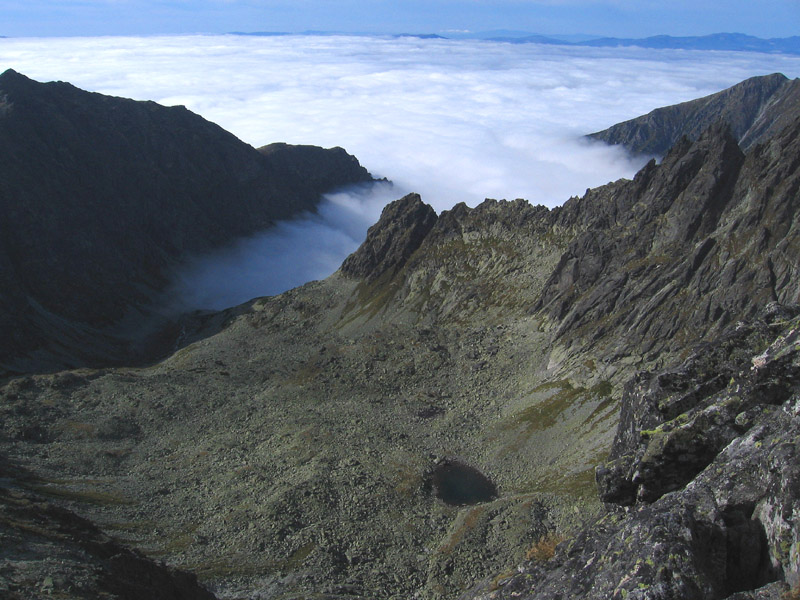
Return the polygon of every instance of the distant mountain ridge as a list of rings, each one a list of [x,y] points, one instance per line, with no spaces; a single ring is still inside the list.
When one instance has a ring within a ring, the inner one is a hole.
[[[692,140],[697,140],[701,133],[717,121],[724,121],[730,125],[732,133],[743,150],[747,150],[759,143],[771,138],[800,115],[800,79],[790,80],[780,73],[753,77],[720,92],[698,99],[666,107],[658,108],[645,115],[617,124],[603,131],[592,133],[587,137],[615,145],[621,145],[633,153],[662,156],[684,136]]]
[[[593,40],[578,42],[574,45],[600,47],[621,47],[634,46],[657,49],[682,49],[736,51],[768,52],[796,54],[800,53],[800,36],[764,39],[740,33],[719,33],[703,36],[695,36],[677,37],[666,35],[661,35],[644,38],[600,38]]]
[[[605,37],[576,41],[568,41],[560,36],[534,35],[506,36],[489,36],[483,39],[519,44],[528,43],[590,47],[635,47],[657,49],[709,50],[724,51],[743,51],[767,53],[800,54],[800,36],[764,39],[740,33],[718,33],[702,36],[688,36],[678,37],[667,35],[660,35],[643,38],[627,38]]]
[[[768,53],[800,54],[800,36],[765,39],[741,33],[718,33],[701,36],[681,36],[659,35],[641,38],[594,37],[581,35],[547,35],[514,31],[489,31],[484,32],[453,34],[449,35],[436,33],[392,34],[392,37],[411,37],[423,39],[473,39],[520,44],[530,43],[586,47],[635,47],[655,49],[713,50],[720,51],[742,51]],[[380,37],[387,34],[356,33],[325,31],[304,31],[300,32],[232,32],[233,35],[268,36],[301,35],[316,35],[320,36],[341,35],[375,36]]]
[[[369,173],[341,148],[327,150],[306,146],[272,145],[259,151],[183,107],[169,107],[87,92],[63,82],[38,83],[10,69],[0,76],[0,310],[0,365],[14,364],[24,369],[25,361],[45,360],[37,351],[44,349],[55,364],[81,364],[81,339],[93,339],[106,361],[118,353],[117,340],[106,340],[100,331],[143,309],[166,282],[168,269],[189,254],[210,250],[316,206],[322,193],[341,186],[371,181]]]

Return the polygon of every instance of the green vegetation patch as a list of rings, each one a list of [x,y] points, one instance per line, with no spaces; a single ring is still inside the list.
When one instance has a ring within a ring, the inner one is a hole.
[[[127,505],[136,504],[133,500],[124,496],[118,492],[105,492],[97,490],[77,490],[66,488],[60,488],[39,484],[25,486],[29,489],[44,496],[56,499],[62,499],[71,501],[99,506],[108,506]]]
[[[309,541],[293,552],[287,560],[285,564],[286,569],[291,570],[299,569],[312,552],[316,549],[317,545],[315,541]]]
[[[596,415],[601,413],[616,401],[612,398],[613,386],[609,381],[603,381],[589,388],[573,386],[568,380],[560,380],[541,384],[532,390],[532,395],[554,392],[552,394],[517,413],[504,429],[510,429],[519,425],[524,426],[527,433],[531,433],[544,430],[553,426],[561,419],[565,412],[578,400],[584,401],[595,398],[603,398],[603,400],[593,412],[587,420],[591,421]]]

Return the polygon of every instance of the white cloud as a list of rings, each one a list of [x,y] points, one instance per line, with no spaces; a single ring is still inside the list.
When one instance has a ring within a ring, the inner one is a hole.
[[[517,198],[554,206],[590,187],[633,175],[640,163],[629,160],[620,150],[582,142],[580,136],[658,107],[712,93],[751,76],[780,71],[790,77],[800,76],[800,57],[744,53],[647,50],[635,48],[595,49],[466,41],[346,37],[303,37],[184,36],[132,38],[0,39],[0,68],[13,68],[38,80],[64,79],[86,89],[169,104],[183,104],[256,146],[278,141],[345,147],[376,175],[394,180],[396,197],[414,190],[440,211],[462,200],[473,206],[485,197]],[[380,212],[385,194],[371,200],[353,199],[354,206],[369,207],[369,220],[361,218],[360,233],[333,253],[326,269],[332,271]],[[300,283],[307,273],[298,269],[298,277],[286,285]],[[321,214],[332,220],[336,204]],[[333,238],[341,233],[341,226],[330,228]]]
[[[355,250],[363,239],[365,230],[380,216],[380,208],[397,197],[397,191],[392,184],[381,183],[374,185],[326,195],[316,214],[306,213],[294,220],[280,223],[270,230],[236,242],[229,247],[209,255],[190,258],[175,274],[173,287],[166,292],[165,312],[180,312],[193,308],[223,309],[259,296],[276,294],[306,282],[327,277],[339,267],[344,257]]]

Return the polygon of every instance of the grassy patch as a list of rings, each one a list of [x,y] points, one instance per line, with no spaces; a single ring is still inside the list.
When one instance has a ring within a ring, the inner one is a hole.
[[[26,486],[31,490],[47,497],[100,506],[107,506],[128,505],[135,504],[134,501],[124,496],[118,492],[104,492],[96,490],[77,490],[53,487],[45,485],[37,484]]]
[[[555,554],[556,547],[565,540],[565,536],[551,532],[539,538],[527,551],[525,555],[526,560],[533,561],[548,561],[552,559]]]
[[[234,557],[184,565],[182,567],[191,572],[195,573],[199,578],[208,580],[221,579],[237,576],[256,576],[274,572],[282,566],[281,562],[275,561],[263,561],[258,564],[247,563],[244,558],[238,559]]]
[[[543,480],[538,481],[533,489],[539,491],[562,494],[567,494],[574,497],[581,498],[593,498],[597,495],[594,466],[582,471],[564,476],[556,476]]]
[[[308,362],[297,370],[289,375],[286,379],[286,383],[294,385],[301,386],[310,383],[319,376],[322,371],[321,366],[317,363]]]
[[[423,477],[418,467],[410,462],[402,463],[393,460],[389,466],[394,475],[392,482],[395,492],[402,497],[409,498],[413,496],[416,491],[422,487],[423,483]]]
[[[142,520],[138,521],[116,521],[102,524],[101,527],[108,533],[112,533],[114,537],[125,538],[133,538],[138,540],[150,534],[157,526],[157,522],[152,520]]]
[[[493,578],[489,586],[489,591],[495,591],[504,585],[516,574],[516,570],[512,569],[500,573]]]
[[[66,434],[75,439],[88,439],[95,438],[97,434],[97,428],[94,424],[71,421],[67,421],[59,428]]]
[[[184,528],[176,534],[170,537],[164,545],[162,550],[164,554],[175,554],[185,552],[195,540],[195,532],[199,527],[200,523],[193,523]]]
[[[508,430],[520,425],[524,427],[527,434],[547,429],[557,424],[567,410],[577,401],[583,402],[591,399],[602,398],[600,403],[584,423],[590,422],[596,417],[617,401],[612,397],[613,387],[609,381],[602,381],[590,388],[573,386],[569,381],[561,380],[541,384],[532,390],[531,395],[552,393],[540,401],[536,402],[512,416],[504,429]]]
[[[295,570],[301,567],[310,554],[316,549],[317,545],[313,540],[305,544],[293,552],[287,560],[285,566],[287,570]]]
[[[613,387],[609,381],[602,381],[591,388],[590,391],[603,399],[584,421],[584,425],[588,424],[592,422],[610,408],[616,404],[616,400],[612,395]],[[606,418],[616,415],[618,411],[614,410],[604,417]]]
[[[365,280],[358,283],[355,289],[355,298],[347,302],[342,314],[342,326],[349,323],[360,317],[372,318],[387,307],[399,289],[400,285],[393,277],[395,273],[393,269],[390,269],[368,284]]]
[[[524,409],[515,416],[512,426],[519,425],[524,426],[527,433],[544,430],[556,424],[562,416],[566,409],[578,398],[587,392],[586,388],[572,386],[568,381],[547,382],[534,389],[532,393],[542,393],[557,390],[550,396]]]

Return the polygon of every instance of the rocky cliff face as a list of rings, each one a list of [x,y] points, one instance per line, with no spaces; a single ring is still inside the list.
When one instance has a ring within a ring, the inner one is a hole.
[[[664,370],[640,372],[624,386],[621,418],[608,460],[596,469],[599,496],[609,507],[605,515],[562,543],[551,560],[533,559],[499,582],[492,580],[463,598],[697,598],[781,598],[798,584],[797,508],[800,477],[796,460],[800,393],[797,255],[800,119],[768,141],[743,155],[726,125],[713,126],[694,143],[685,138],[667,154],[661,165],[649,164],[632,181],[592,191],[607,207],[587,219],[589,196],[564,205],[557,219],[569,225],[581,214],[587,228],[568,245],[536,305],[553,319],[555,345],[549,367],[573,370],[589,349],[608,365],[673,366]]]
[[[684,136],[694,141],[709,127],[720,120],[729,125],[733,135],[745,151],[777,134],[800,114],[800,79],[789,80],[780,73],[770,75],[751,78],[728,89],[706,97],[672,106],[657,109],[648,114],[613,126],[601,132],[593,133],[588,137],[612,144],[619,144],[635,153],[661,157]]]
[[[800,435],[800,324],[796,309],[787,310],[774,303],[764,311],[761,319],[731,327],[715,344],[698,346],[684,363],[657,373],[641,373],[626,386],[621,420],[609,462],[597,469],[597,479],[603,501],[631,507],[625,511],[615,508],[558,547],[553,559],[529,561],[499,586],[489,584],[463,598],[516,598],[544,600],[554,598],[729,599],[783,599],[788,589],[800,585],[798,440]]]
[[[9,378],[0,384],[0,451],[43,481],[38,490],[144,552],[191,571],[222,597],[427,598],[775,598],[797,584],[798,394],[798,191],[800,187],[800,120],[744,153],[728,126],[712,126],[694,141],[680,140],[659,165],[652,161],[631,181],[615,181],[551,210],[519,200],[456,206],[438,216],[414,194],[390,204],[359,250],[329,279],[212,315],[198,315],[182,350],[148,368],[87,369]],[[479,499],[445,501],[441,481],[455,472],[491,491]],[[564,538],[550,561],[546,547]]]
[[[411,194],[386,206],[378,222],[368,230],[367,237],[358,250],[347,258],[341,266],[342,273],[371,282],[385,275],[391,276],[405,265],[410,256],[416,251],[433,226],[437,218],[435,211],[423,202],[418,194]]]
[[[798,244],[797,160],[800,119],[769,142],[743,155],[726,126],[714,126],[693,143],[685,140],[674,147],[659,166],[648,164],[631,183],[593,192],[617,208],[612,219],[601,213],[566,249],[536,305],[551,317],[559,341],[553,355],[553,361],[567,360],[571,352],[593,347],[611,362],[633,358],[646,362],[679,354],[689,343],[718,335],[730,321],[751,316],[771,300],[795,304],[800,298],[795,257]],[[588,196],[580,210],[584,214]],[[567,204],[563,211],[575,210]]]
[[[371,180],[367,171],[341,149],[326,150],[302,146],[272,145],[258,151],[182,107],[166,108],[151,102],[140,102],[85,92],[65,83],[38,83],[10,70],[0,75],[0,288],[0,330],[0,367],[25,370],[44,366],[107,363],[126,356],[118,335],[111,335],[107,327],[146,307],[155,293],[163,287],[167,270],[187,254],[208,250],[303,211],[313,209],[322,193],[337,187]]]

